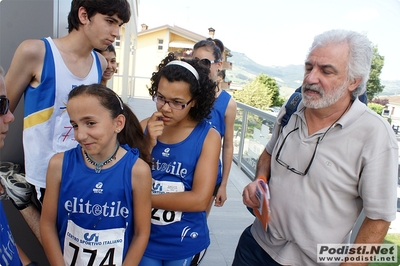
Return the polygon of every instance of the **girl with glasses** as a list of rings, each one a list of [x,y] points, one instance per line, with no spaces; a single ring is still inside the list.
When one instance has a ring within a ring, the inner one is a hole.
[[[226,189],[227,184],[233,157],[233,147],[234,125],[236,114],[236,103],[229,93],[220,89],[217,84],[214,88],[216,93],[216,100],[214,104],[214,107],[211,113],[211,118],[207,120],[217,129],[221,136],[222,140],[222,161],[219,162],[219,170],[215,189],[213,195],[210,200],[207,210],[207,215],[209,214],[213,202],[215,202],[215,206],[222,207],[227,198]],[[202,40],[194,45],[193,57],[212,62],[218,62],[210,65],[210,78],[215,82],[219,81],[218,77],[222,70],[222,63],[224,48],[224,46],[220,40],[208,38],[207,40]]]
[[[40,228],[44,249],[51,265],[138,265],[147,244],[150,231],[151,201],[151,185],[150,156],[144,135],[139,122],[134,114],[115,92],[101,84],[79,85],[68,94],[67,110],[74,133],[74,137],[79,144],[75,148],[54,155],[50,161],[46,181],[47,190],[44,199]]]
[[[157,110],[151,117],[142,121],[142,127],[150,143],[150,149],[152,157],[152,175],[153,179],[152,196],[152,222],[149,243],[139,266],[178,266],[189,265],[194,255],[206,249],[210,243],[209,233],[206,217],[206,210],[215,185],[218,168],[218,158],[220,150],[221,140],[217,131],[205,120],[210,113],[215,99],[214,82],[209,79],[209,69],[200,64],[197,60],[178,61],[171,52],[160,64],[157,72],[153,73],[149,92],[156,104]]]

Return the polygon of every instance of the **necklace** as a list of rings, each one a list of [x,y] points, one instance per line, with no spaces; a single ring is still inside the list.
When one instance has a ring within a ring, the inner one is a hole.
[[[116,147],[112,155],[107,158],[107,159],[100,163],[95,160],[85,151],[84,152],[86,160],[91,164],[95,166],[95,171],[96,173],[100,173],[101,172],[101,168],[105,165],[109,163],[115,159],[116,159],[116,154],[120,146],[118,142],[117,143]]]

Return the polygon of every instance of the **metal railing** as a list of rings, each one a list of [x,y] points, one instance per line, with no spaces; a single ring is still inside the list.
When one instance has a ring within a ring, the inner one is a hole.
[[[258,159],[270,138],[272,133],[273,126],[276,120],[276,116],[272,114],[239,102],[237,102],[237,113],[234,126],[234,149],[233,160],[244,173],[252,180],[254,179],[255,172]]]

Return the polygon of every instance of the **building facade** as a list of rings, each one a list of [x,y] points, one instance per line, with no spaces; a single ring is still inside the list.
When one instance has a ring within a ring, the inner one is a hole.
[[[135,52],[136,56],[135,65],[133,72],[134,84],[132,95],[136,97],[149,97],[148,88],[150,85],[150,80],[152,73],[156,71],[158,65],[161,61],[168,53],[172,52],[179,57],[184,58],[188,58],[192,57],[192,53],[193,47],[198,41],[203,40],[209,37],[213,38],[215,30],[213,28],[209,28],[209,36],[205,36],[198,34],[177,26],[164,25],[156,28],[149,29],[147,25],[143,24],[141,30],[138,34]],[[223,69],[229,70],[232,69],[232,63],[227,61],[227,58],[231,56],[230,50],[225,47],[225,50],[223,56]],[[223,88],[228,89],[230,82],[223,82]]]

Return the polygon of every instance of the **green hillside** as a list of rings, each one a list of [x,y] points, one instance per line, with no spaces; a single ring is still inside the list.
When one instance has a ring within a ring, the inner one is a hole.
[[[280,93],[282,97],[289,97],[294,90],[301,85],[303,79],[304,69],[303,65],[272,66],[265,66],[258,64],[249,58],[243,53],[231,52],[232,56],[227,60],[233,63],[232,70],[226,72],[227,79],[236,85],[242,86],[248,83],[258,75],[263,73],[275,78],[280,88]],[[381,95],[400,95],[400,80],[390,81],[381,80],[381,82],[385,87],[385,88]]]
[[[396,95],[400,95],[400,80],[394,80],[388,81],[382,80],[381,83],[385,86],[384,91],[379,95],[382,96],[387,96]]]

